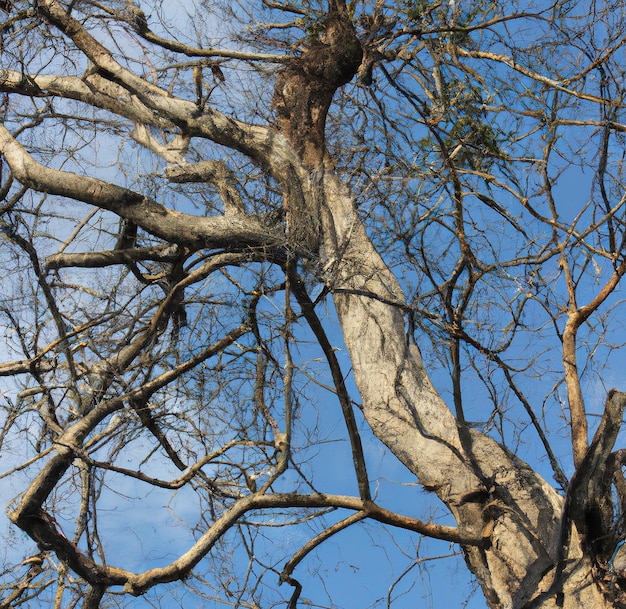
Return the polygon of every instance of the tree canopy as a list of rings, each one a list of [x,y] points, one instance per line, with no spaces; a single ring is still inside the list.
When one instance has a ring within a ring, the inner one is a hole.
[[[362,605],[398,607],[420,586],[418,571],[427,562],[460,555],[491,609],[626,607],[624,436],[621,432],[626,393],[619,392],[625,345],[622,277],[626,271],[626,196],[624,171],[625,9],[622,2],[375,0],[101,1],[0,1],[0,255],[2,259],[0,325],[5,346],[0,363],[0,483],[9,521],[0,581],[0,607],[272,606],[355,606],[334,597],[331,572],[344,558],[340,546],[355,539],[365,563],[378,546],[391,562],[390,580]],[[434,591],[433,607],[448,603]]]

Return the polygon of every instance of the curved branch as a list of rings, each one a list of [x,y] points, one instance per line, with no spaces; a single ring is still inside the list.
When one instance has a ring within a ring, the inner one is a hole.
[[[279,577],[281,583],[285,582],[294,587],[294,591],[288,605],[289,609],[296,608],[298,599],[302,588],[301,584],[291,576],[294,570],[303,559],[313,550],[333,535],[366,518],[366,513],[363,511],[359,511],[327,528],[308,542],[294,554],[290,560],[285,565]]]
[[[230,448],[237,446],[245,446],[251,443],[243,441],[231,440],[223,446],[209,454],[203,457],[195,463],[185,468],[182,474],[176,478],[168,481],[145,474],[139,471],[117,466],[111,463],[94,460],[85,452],[81,452],[79,457],[91,466],[121,474],[121,475],[141,481],[154,486],[166,489],[178,489],[182,487],[200,473],[202,468],[217,457],[222,455],[227,452]]]
[[[204,557],[231,526],[246,513],[258,509],[293,507],[316,508],[329,507],[342,508],[364,512],[366,516],[382,522],[448,541],[469,545],[486,546],[485,539],[464,533],[458,529],[399,516],[376,505],[351,496],[330,495],[318,493],[307,495],[278,493],[270,495],[254,494],[237,500],[186,553],[165,567],[152,569],[141,574],[130,576],[124,590],[134,595],[141,595],[156,584],[174,581],[186,575]]]
[[[145,40],[165,49],[191,57],[201,57],[237,59],[247,61],[262,61],[280,63],[288,60],[286,56],[267,53],[257,53],[211,48],[203,48],[183,43],[174,39],[167,39],[157,35],[149,28],[145,14],[132,0],[127,0],[125,10],[121,13],[103,5],[99,5],[105,12],[130,24],[135,32]]]
[[[169,242],[182,244],[191,248],[214,247],[233,247],[233,243],[242,247],[271,247],[283,244],[285,240],[283,233],[276,227],[270,227],[253,218],[239,215],[224,217],[200,217],[171,210],[145,195],[89,176],[82,176],[66,171],[51,169],[39,163],[15,140],[4,126],[0,125],[0,151],[10,166],[16,179],[26,186],[38,191],[70,198],[111,211],[133,222],[148,232]]]

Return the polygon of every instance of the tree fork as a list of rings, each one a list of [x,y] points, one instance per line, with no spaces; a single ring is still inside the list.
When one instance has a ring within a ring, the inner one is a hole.
[[[356,75],[363,58],[363,49],[342,0],[333,0],[321,33],[314,38],[301,57],[294,58],[278,75],[274,89],[273,104],[279,118],[280,127],[308,169],[319,168],[322,164],[325,142],[324,132],[326,117],[334,95],[338,88],[346,84]]]
[[[325,127],[327,114],[336,90],[346,84],[356,75],[363,58],[363,49],[342,0],[332,0],[323,30],[312,41],[301,57],[296,57],[278,74],[274,90],[273,105],[279,120],[280,130],[290,142],[305,168],[311,171],[311,183],[307,189],[309,197],[298,186],[298,180],[294,179],[285,189],[284,203],[287,214],[287,234],[290,241],[304,246],[315,256],[319,248],[320,200],[322,189],[320,176],[325,152]]]

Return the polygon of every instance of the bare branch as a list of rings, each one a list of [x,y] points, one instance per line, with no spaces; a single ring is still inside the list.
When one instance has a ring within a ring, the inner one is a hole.
[[[77,175],[64,171],[52,169],[39,163],[12,137],[5,127],[0,126],[0,150],[11,167],[16,178],[25,185],[39,191],[69,197],[114,212],[138,225],[148,232],[170,242],[184,244],[191,248],[210,247],[227,247],[237,243],[241,247],[272,247],[284,243],[284,235],[275,227],[269,227],[254,219],[241,216],[217,217],[199,217],[170,210],[146,196],[95,178]]]

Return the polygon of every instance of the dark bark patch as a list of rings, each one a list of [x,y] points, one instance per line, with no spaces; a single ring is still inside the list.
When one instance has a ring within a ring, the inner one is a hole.
[[[296,57],[277,77],[273,100],[275,110],[281,122],[281,128],[301,156],[304,164],[314,168],[321,163],[324,144],[324,130],[327,113],[336,90],[350,81],[357,72],[363,58],[363,50],[350,21],[344,16],[337,13],[330,13],[325,30],[305,51],[301,57]]]

